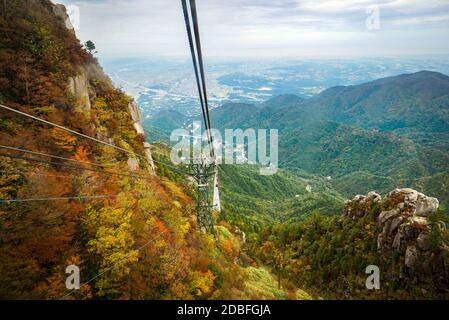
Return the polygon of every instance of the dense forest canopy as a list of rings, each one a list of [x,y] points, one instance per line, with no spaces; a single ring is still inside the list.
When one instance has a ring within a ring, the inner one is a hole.
[[[261,176],[256,166],[221,165],[219,169],[223,211],[214,213],[215,235],[202,232],[198,228],[195,185],[187,175],[162,164],[169,161],[170,147],[161,141],[148,148],[135,101],[111,82],[95,57],[95,43],[82,45],[73,31],[67,28],[65,9],[47,0],[15,0],[0,8],[0,104],[49,122],[44,123],[0,107],[0,299],[29,299],[376,299],[449,298],[449,238],[447,219],[440,203],[447,205],[448,133],[448,77],[428,72],[377,81],[359,86],[332,88],[309,100],[290,95],[276,98],[261,105],[227,104],[214,110],[212,117],[218,127],[281,127],[281,169],[274,176]],[[154,134],[162,139],[167,132],[183,123],[169,113],[152,119]],[[367,290],[365,269],[370,265],[376,265],[386,272],[380,290]],[[66,288],[66,267],[77,265],[81,273],[81,289],[71,291]],[[102,144],[48,124],[54,123],[106,143]]]

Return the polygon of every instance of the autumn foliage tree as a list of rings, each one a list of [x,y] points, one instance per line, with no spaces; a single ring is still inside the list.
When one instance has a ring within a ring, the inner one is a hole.
[[[134,173],[141,177],[124,177],[112,173],[129,172],[128,154],[48,125],[1,110],[0,115],[0,144],[46,153],[51,156],[34,155],[34,162],[0,156],[0,199],[16,199],[15,203],[0,203],[0,298],[87,299],[144,299],[200,299],[245,296],[243,270],[236,262],[240,252],[239,244],[231,239],[223,244],[216,244],[212,236],[199,233],[192,199],[193,191],[185,176],[160,167],[161,177],[148,176],[148,161],[140,160]],[[10,107],[139,154],[144,154],[144,136],[136,132],[128,106],[132,99],[113,86],[109,78],[104,75],[92,54],[94,47],[88,44],[86,51],[77,39],[74,33],[66,28],[63,19],[55,14],[52,2],[48,0],[10,1],[0,17],[0,102]],[[82,72],[86,75],[91,108],[86,112],[80,111],[74,95],[68,87],[71,78],[78,76]],[[65,285],[66,267],[72,263],[80,267],[82,281],[91,280],[78,291],[68,293]],[[23,152],[11,151],[13,156],[23,156]],[[96,172],[86,170],[95,166],[88,163],[95,163]],[[80,162],[66,161],[59,157],[69,158]]]

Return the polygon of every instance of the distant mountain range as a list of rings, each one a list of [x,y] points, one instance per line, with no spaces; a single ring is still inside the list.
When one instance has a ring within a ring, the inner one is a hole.
[[[449,77],[438,72],[423,71],[376,80],[360,85],[332,87],[311,98],[305,99],[292,94],[277,96],[262,103],[226,103],[212,110],[211,118],[215,129],[275,128],[280,131],[279,161],[283,169],[293,171],[297,170],[320,177],[331,177],[331,187],[346,197],[375,190],[382,193],[397,187],[411,187],[440,199],[446,208],[449,204]],[[146,129],[153,140],[167,142],[170,132],[185,125],[187,118],[176,110],[162,110],[152,118],[145,121]],[[239,180],[226,178],[224,184],[225,194],[227,185],[238,184]],[[253,203],[258,202],[253,193]],[[252,177],[253,182],[258,181],[257,177]],[[279,177],[278,184],[283,178]]]
[[[346,196],[375,190],[385,192],[395,187],[410,186],[440,199],[446,206],[449,202],[448,188],[449,156],[449,77],[438,72],[422,71],[415,73],[385,78],[359,85],[333,87],[310,99],[303,99],[293,95],[279,96],[260,104],[228,103],[212,111],[213,124],[219,129],[232,128],[267,128],[278,129],[280,134],[279,142],[280,146],[279,160],[283,168],[298,168],[317,175],[331,176],[334,187]]]
[[[447,112],[449,88],[449,77],[440,73],[427,71],[380,79],[372,82],[353,86],[341,86],[329,88],[313,98],[305,99],[292,95],[277,96],[259,105],[239,104],[240,112],[254,114],[248,120],[239,116],[240,121],[246,124],[261,120],[269,120],[268,124],[279,120],[283,124],[289,122],[293,115],[295,121],[325,120],[354,125],[367,129],[375,128],[384,131],[389,131],[404,128],[421,128],[425,126],[427,130],[438,131],[449,131],[449,116]],[[221,115],[228,109],[237,107],[232,103],[228,103],[215,110],[216,115],[214,122],[223,124]],[[268,109],[270,117],[265,117]],[[253,113],[256,106],[257,112]]]

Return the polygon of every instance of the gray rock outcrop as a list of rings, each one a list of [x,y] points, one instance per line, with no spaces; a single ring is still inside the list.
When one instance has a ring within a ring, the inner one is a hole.
[[[141,121],[141,113],[140,109],[134,100],[133,100],[128,104],[128,108],[131,115],[133,121],[133,125],[137,133],[140,134],[144,135],[145,134]],[[155,174],[154,162],[152,157],[151,146],[148,142],[145,142],[144,145],[145,155],[150,166],[150,172],[151,174]]]
[[[75,98],[76,104],[83,112],[87,112],[91,110],[91,104],[89,94],[88,79],[86,73],[82,72],[75,76],[69,78],[68,90],[73,96]]]
[[[53,11],[55,15],[63,20],[67,29],[71,30],[72,33],[75,33],[74,28],[67,13],[66,8],[64,5],[60,4],[53,4]]]
[[[149,162],[150,166],[150,173],[155,174],[155,170],[153,158],[152,159],[151,145],[147,142],[145,142],[144,145],[145,154],[148,162]]]
[[[144,131],[143,127],[141,123],[141,112],[134,100],[128,104],[128,108],[130,112],[133,122],[134,127],[137,133],[144,135]]]
[[[139,167],[139,161],[137,159],[133,158],[129,158],[127,162],[128,166],[131,172],[132,171],[137,171]]]
[[[92,109],[91,100],[96,96],[95,87],[90,85],[91,82],[101,82],[104,87],[112,89],[113,85],[111,80],[103,71],[99,64],[95,63],[89,63],[80,68],[77,74],[70,77],[68,79],[67,91],[74,97],[77,108],[82,112],[88,112]],[[145,135],[141,120],[141,113],[139,108],[135,101],[131,101],[128,105],[128,109],[132,118],[134,128],[138,134]],[[52,8],[55,15],[65,21],[68,29],[73,29],[65,6],[61,4],[54,4]],[[154,163],[151,152],[151,145],[145,142],[144,144],[145,156],[149,164],[151,174],[155,174]],[[108,143],[113,144],[113,139],[109,136],[108,132],[97,132],[97,138]],[[138,162],[136,159],[128,158],[128,166],[132,172],[137,169]]]
[[[443,268],[442,275],[447,271],[441,257],[449,252],[443,243],[435,245],[431,241],[431,234],[432,228],[438,228],[445,229],[445,223],[431,223],[429,216],[438,210],[439,204],[437,198],[429,197],[411,188],[395,189],[383,198],[378,194],[371,191],[368,195],[358,195],[345,203],[344,216],[351,220],[358,219],[377,212],[376,220],[377,230],[377,249],[381,257],[385,258],[387,264],[391,263],[392,269],[399,265],[398,272],[401,276],[418,276],[439,268]]]

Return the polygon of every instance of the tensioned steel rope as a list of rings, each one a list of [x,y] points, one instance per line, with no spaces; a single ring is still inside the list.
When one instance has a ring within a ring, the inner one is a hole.
[[[21,159],[21,160],[37,162],[43,163],[60,166],[84,171],[89,171],[107,174],[112,175],[123,176],[140,179],[147,179],[150,177],[148,176],[138,175],[115,172],[91,168],[80,167],[78,166],[61,163],[39,159],[27,157],[5,153],[0,153],[0,157],[6,157],[14,159]]]
[[[127,260],[132,254],[133,253],[130,253],[117,261],[108,266],[108,267],[93,277],[86,281],[81,284],[80,283],[80,288],[90,283],[115,267],[120,263]],[[167,231],[163,232],[161,232],[156,236],[151,239],[142,245],[134,249],[134,250],[139,251],[143,250],[145,248],[152,243],[153,243],[157,240],[162,237],[162,235],[167,233]],[[80,289],[72,289],[60,297],[60,299],[62,299],[70,295]],[[133,204],[125,209],[125,213],[131,209],[136,204]],[[176,223],[180,221],[180,220],[185,217],[183,216],[174,221],[173,223]]]
[[[118,195],[95,195],[91,196],[81,196],[61,197],[56,197],[38,198],[34,198],[14,199],[10,199],[0,200],[0,203],[18,203],[23,202],[44,201],[64,200],[68,200],[95,199],[106,198],[112,198],[120,196]]]
[[[31,171],[27,170],[20,170],[6,171],[2,170],[4,171],[0,171],[0,175],[11,175],[26,174],[30,174],[34,175],[51,177],[64,178],[72,178],[71,176],[67,175],[59,175],[49,174],[38,172]]]
[[[205,125],[209,148],[211,156],[214,157],[213,140],[211,134],[211,124],[209,115],[207,95],[206,89],[204,72],[201,49],[201,45],[199,37],[198,19],[197,18],[195,0],[190,0],[190,5],[193,28],[195,36],[195,44],[193,40],[191,22],[189,16],[187,4],[186,0],[182,0],[182,5],[184,17],[189,43],[195,75],[202,111],[203,118]]]
[[[105,142],[96,138],[87,135],[57,124],[51,122],[29,114],[7,106],[0,104],[0,107],[7,110],[15,113],[35,120],[49,125],[79,136],[113,148],[120,151],[127,153],[148,161],[148,159],[144,156],[117,146],[113,144]],[[173,166],[163,162],[155,160],[152,161],[165,166],[174,170],[180,170]]]
[[[195,163],[195,161],[189,165],[189,173],[197,181],[197,213],[200,229],[211,233],[215,234],[211,209],[213,206],[214,201],[211,202],[208,181],[212,170],[216,176],[218,174],[214,143],[212,133],[212,129],[208,102],[203,59],[201,46],[199,26],[195,0],[189,0],[190,8],[190,17],[189,14],[187,0],[181,0],[183,12],[190,48],[195,74],[206,130],[209,151],[212,162],[208,163],[202,152],[200,163]],[[214,183],[214,200],[217,193],[218,195],[218,183]]]
[[[101,272],[96,275],[87,281],[80,284],[80,288],[90,283],[115,267],[120,263],[125,261],[131,257],[132,253],[129,253],[129,254],[123,257],[114,263],[109,266]],[[133,250],[140,251],[145,248],[149,245],[156,240],[157,240],[156,237],[151,239],[147,242],[141,246]],[[70,295],[80,289],[72,289],[72,290],[68,292],[59,298],[61,299],[65,298],[65,297]]]
[[[193,41],[192,33],[186,0],[182,0],[182,5],[187,34],[188,36],[189,46],[193,64],[196,81],[202,112],[203,118],[205,125],[207,131],[208,127],[208,122],[206,116],[207,115],[204,104],[202,88],[201,88],[199,75],[197,62],[195,48]]]
[[[68,132],[82,137],[88,139],[95,141],[98,143],[108,146],[129,154],[146,159],[143,155],[137,154],[133,152],[117,146],[103,141],[76,131],[65,127],[40,118],[21,111],[0,104],[0,107],[13,112],[33,119],[60,129]]]
[[[0,145],[0,149],[4,149],[21,152],[30,154],[34,155],[50,157],[50,158],[54,158],[62,160],[69,161],[82,164],[86,164],[99,167],[106,168],[111,168],[111,166],[107,166],[91,162],[77,160],[75,159],[67,158],[53,155],[34,151],[23,149],[7,146]],[[118,172],[109,171],[105,171],[105,172],[113,174]]]
[[[196,0],[190,0],[191,11],[192,15],[192,19],[194,31],[197,50],[199,66],[201,76],[205,107],[209,130],[211,129],[211,121],[210,116],[207,96],[207,92],[205,78],[204,67],[202,53],[200,37],[198,19],[196,7]],[[214,137],[210,136],[210,146],[213,158],[215,158],[214,150],[213,145],[213,138]]]
[[[90,165],[98,167],[107,168],[113,168],[112,166],[108,165],[104,165],[92,162],[78,160],[54,155],[43,153],[35,151],[18,148],[13,147],[9,146],[0,145],[0,149],[4,149],[16,151],[31,154],[40,156],[44,156],[62,160],[69,161],[77,163]]]
[[[122,194],[118,194],[112,195],[114,194],[110,195],[90,195],[92,196],[86,195],[75,196],[59,197],[44,197],[44,196],[32,198],[7,199],[2,199],[1,198],[0,203],[8,203],[23,202],[44,201],[68,200],[85,199],[91,199],[112,198],[122,197],[126,196]],[[133,196],[135,197],[144,195],[144,193],[134,193]],[[159,198],[162,199],[161,195]]]
[[[67,158],[49,154],[23,149],[7,146],[0,145],[0,149],[5,149],[32,154],[34,155],[45,156],[62,160],[69,161],[77,163],[86,164],[99,167],[106,168],[114,168],[111,166],[109,166],[95,163],[91,162],[77,160],[75,159]],[[149,175],[148,178],[150,177]]]

